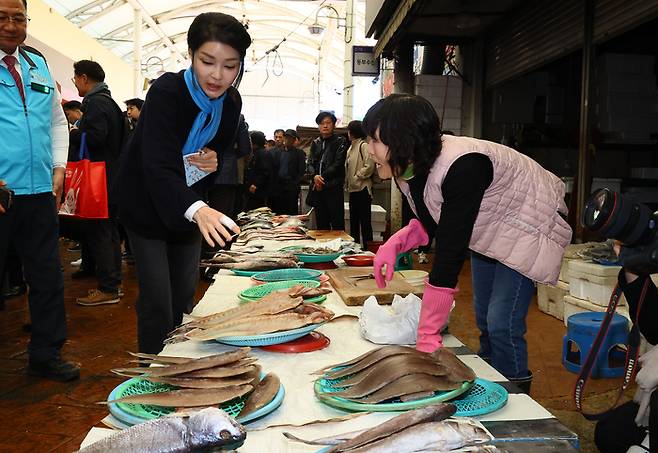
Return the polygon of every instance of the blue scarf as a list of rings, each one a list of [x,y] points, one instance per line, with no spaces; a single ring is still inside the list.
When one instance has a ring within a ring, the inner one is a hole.
[[[212,100],[207,96],[200,86],[191,66],[184,72],[184,78],[189,92],[196,105],[201,109],[195,120],[190,131],[182,151],[183,155],[191,154],[198,151],[209,143],[217,133],[221,119],[223,110],[223,105],[226,93],[216,99]],[[206,124],[209,114],[211,120]]]

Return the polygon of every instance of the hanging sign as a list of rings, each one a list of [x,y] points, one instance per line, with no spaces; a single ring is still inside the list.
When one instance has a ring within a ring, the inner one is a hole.
[[[374,48],[373,46],[352,46],[352,76],[375,76],[379,75],[380,63],[379,57],[375,57]]]

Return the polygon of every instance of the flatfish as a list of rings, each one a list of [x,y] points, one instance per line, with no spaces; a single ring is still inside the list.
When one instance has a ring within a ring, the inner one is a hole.
[[[250,385],[242,385],[240,386],[234,386],[217,389],[190,389],[174,390],[167,392],[152,393],[132,395],[101,403],[101,404],[116,403],[124,403],[153,405],[167,407],[192,407],[216,405],[229,401],[242,396],[252,391],[253,387]]]
[[[420,392],[431,392],[453,390],[458,388],[463,384],[449,381],[444,376],[435,376],[427,374],[408,374],[391,382],[384,387],[362,398],[352,397],[348,395],[340,395],[344,398],[361,403],[370,404],[374,404],[405,395],[408,395]],[[353,386],[350,390],[354,389]]]

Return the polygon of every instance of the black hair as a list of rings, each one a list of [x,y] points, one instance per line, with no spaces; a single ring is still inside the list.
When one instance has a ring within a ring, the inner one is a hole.
[[[347,128],[352,138],[359,138],[363,139],[366,138],[366,134],[363,128],[362,121],[356,120],[351,120],[348,125]]]
[[[63,110],[80,110],[81,108],[81,102],[75,100],[71,100],[64,103],[62,105]]]
[[[399,176],[405,172],[409,164],[413,164],[414,174],[423,177],[427,176],[441,150],[441,130],[439,118],[431,103],[422,97],[408,94],[393,94],[378,101],[368,110],[363,121],[364,130],[368,136],[375,137],[379,128],[379,141],[388,146],[389,156],[389,163],[395,175]]]
[[[137,108],[140,112],[142,108],[145,101],[139,98],[133,98],[125,101],[124,103],[129,107],[129,106],[133,106]]]
[[[100,64],[94,61],[88,60],[81,60],[73,63],[74,71],[75,75],[82,76],[80,75],[85,75],[93,81],[98,82],[103,82],[105,79],[105,73],[103,69]]]
[[[274,134],[275,135],[280,132],[285,135],[285,130],[283,129],[275,129]]]
[[[251,143],[261,148],[265,146],[266,141],[264,133],[260,131],[252,131],[248,134],[250,134]]]
[[[187,40],[188,46],[193,55],[205,42],[219,42],[230,46],[236,50],[240,56],[240,71],[233,85],[238,88],[244,72],[244,61],[247,49],[251,44],[251,38],[245,27],[234,16],[216,12],[209,12],[198,15],[194,20],[188,29]]]
[[[268,139],[266,142],[267,145],[274,146],[276,145],[276,142],[274,140]]]

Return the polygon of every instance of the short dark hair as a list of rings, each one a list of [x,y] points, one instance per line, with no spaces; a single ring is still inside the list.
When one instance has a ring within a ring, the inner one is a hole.
[[[215,12],[209,12],[198,15],[194,20],[188,29],[187,40],[188,46],[193,55],[205,42],[219,42],[230,46],[236,50],[240,56],[240,70],[234,84],[237,88],[239,85],[244,72],[244,60],[247,48],[251,45],[251,38],[244,25],[231,15]]]
[[[284,134],[285,136],[285,130],[283,129],[275,129],[274,134],[275,135],[280,132]]]
[[[363,127],[368,136],[373,137],[379,127],[379,140],[389,147],[389,162],[395,175],[403,174],[411,162],[413,166],[414,174],[422,177],[426,176],[440,153],[441,149],[441,125],[437,114],[431,103],[422,97],[408,94],[392,94],[387,97],[379,100],[369,109],[363,121]]]
[[[360,139],[366,138],[366,135],[362,125],[362,122],[359,120],[353,120],[348,124],[347,128],[349,132],[353,138],[362,138]]]
[[[250,134],[251,143],[259,147],[264,147],[266,142],[265,135],[263,132],[259,131],[251,131]]]
[[[141,110],[144,103],[144,100],[143,100],[139,98],[131,98],[133,99],[129,99],[124,102],[128,107],[133,106],[137,108],[139,110]]]
[[[73,66],[75,75],[81,76],[82,75],[86,75],[90,79],[96,82],[103,82],[105,79],[105,73],[103,69],[100,64],[94,61],[88,60],[82,60],[75,62]]]
[[[75,100],[71,100],[64,103],[62,105],[63,110],[80,110],[81,108],[81,102]]]
[[[316,116],[315,122],[319,125],[322,120],[327,117],[331,118],[331,119],[334,124],[338,121],[334,113],[330,111],[322,111]]]

